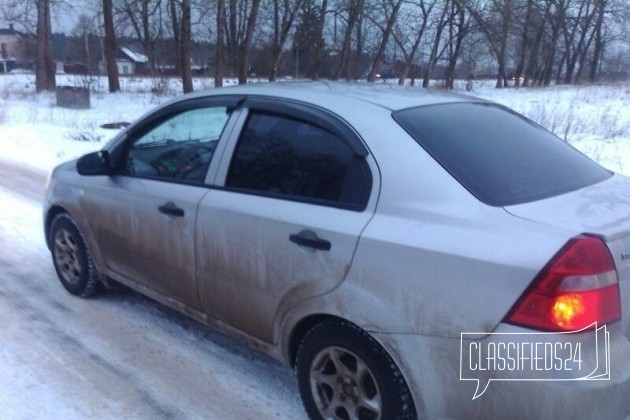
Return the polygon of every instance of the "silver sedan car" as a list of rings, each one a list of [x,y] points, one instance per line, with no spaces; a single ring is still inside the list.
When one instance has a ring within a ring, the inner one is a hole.
[[[609,172],[533,122],[500,105],[466,96],[362,84],[258,84],[186,95],[157,108],[120,132],[104,149],[55,168],[48,186],[44,212],[45,235],[60,282],[71,294],[87,297],[115,282],[131,287],[295,368],[305,410],[312,419],[513,418],[626,418],[630,413],[630,179]]]

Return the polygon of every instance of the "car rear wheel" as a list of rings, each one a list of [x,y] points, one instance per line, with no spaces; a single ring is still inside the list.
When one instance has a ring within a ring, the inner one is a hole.
[[[380,344],[360,328],[344,321],[330,321],[318,325],[309,331],[301,341],[296,358],[296,367],[298,383],[303,403],[311,419],[369,420],[408,419],[415,419],[416,415],[410,392],[399,369]]]
[[[56,216],[51,223],[51,248],[54,265],[60,281],[66,290],[75,296],[88,297],[94,295],[100,288],[100,276],[94,265],[91,254],[84,240],[75,223],[68,214],[63,213]]]

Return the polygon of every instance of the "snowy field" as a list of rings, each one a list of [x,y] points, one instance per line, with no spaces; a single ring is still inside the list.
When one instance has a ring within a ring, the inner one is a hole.
[[[101,148],[117,131],[98,128],[102,123],[134,120],[157,105],[176,96],[180,88],[178,80],[123,79],[123,93],[107,94],[105,80],[92,80],[92,109],[76,111],[56,107],[53,94],[34,94],[34,76],[29,75],[0,76],[0,200],[3,206],[0,216],[0,406],[0,420],[27,419],[104,419],[108,418],[149,419],[299,419],[304,417],[292,372],[275,362],[135,293],[122,289],[88,300],[76,299],[64,291],[58,282],[41,231],[41,204],[44,180],[48,171],[58,163]],[[477,82],[472,94],[504,104],[540,123],[611,170],[630,176],[630,85],[494,90],[492,82]],[[78,85],[81,78],[59,76],[58,85]],[[195,80],[195,89],[212,88],[211,80]],[[166,92],[157,95],[151,89]]]

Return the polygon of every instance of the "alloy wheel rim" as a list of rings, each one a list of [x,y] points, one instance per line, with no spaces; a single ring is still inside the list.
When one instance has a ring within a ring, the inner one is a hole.
[[[373,374],[365,362],[355,354],[345,349],[337,347],[326,347],[317,354],[312,363],[310,373],[310,381],[311,391],[317,408],[324,419],[345,420],[380,420],[382,416],[382,399],[380,390]]]
[[[56,264],[61,275],[66,282],[73,285],[77,284],[80,280],[82,271],[82,266],[79,257],[79,245],[72,233],[65,229],[59,229],[56,234],[54,240]]]

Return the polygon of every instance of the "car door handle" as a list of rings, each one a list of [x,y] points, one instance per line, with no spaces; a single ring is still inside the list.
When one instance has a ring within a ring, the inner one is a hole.
[[[162,213],[170,216],[179,217],[183,217],[185,214],[184,210],[178,207],[172,202],[168,202],[163,205],[157,208]]]
[[[293,234],[289,235],[289,240],[294,243],[300,246],[304,246],[318,250],[329,251],[331,248],[331,243],[328,241],[317,237],[316,233],[310,230],[304,230],[297,234]]]

